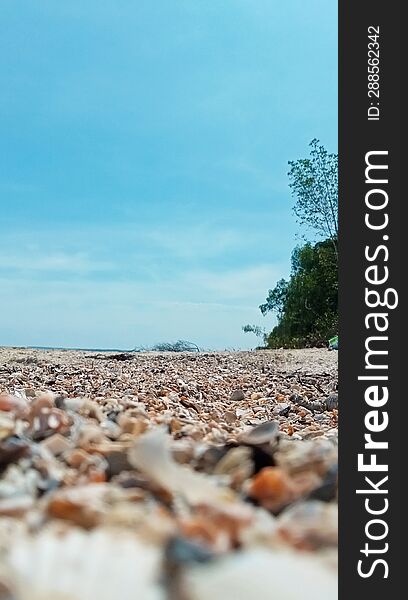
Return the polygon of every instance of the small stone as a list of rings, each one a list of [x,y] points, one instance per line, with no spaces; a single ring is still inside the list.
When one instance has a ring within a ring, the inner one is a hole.
[[[132,470],[132,467],[128,460],[127,452],[123,451],[117,451],[113,450],[106,454],[105,457],[108,465],[107,474],[109,479],[119,474],[123,471],[128,471]]]
[[[326,413],[318,413],[314,415],[314,419],[319,422],[324,423],[329,423],[330,421],[330,416],[325,414]]]
[[[208,548],[188,540],[182,537],[177,537],[170,539],[165,549],[165,562],[171,564],[172,570],[174,569],[174,565],[186,564],[203,563],[210,561],[213,557],[213,555]]]
[[[288,403],[284,403],[280,402],[274,407],[273,412],[274,415],[284,416],[288,416],[289,413],[291,409],[291,405]]]
[[[245,395],[242,389],[236,389],[231,393],[230,398],[231,401],[240,401],[245,399]]]
[[[326,405],[328,410],[338,409],[338,394],[331,394],[327,397],[326,401]]]

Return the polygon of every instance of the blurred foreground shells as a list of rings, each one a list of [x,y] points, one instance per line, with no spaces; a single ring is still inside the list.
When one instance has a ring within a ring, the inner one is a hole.
[[[9,571],[9,580],[13,581],[12,590],[17,600],[92,600],[132,599],[136,596],[148,600],[157,600],[163,597],[157,575],[160,563],[160,549],[126,532],[100,528],[89,532],[76,528],[66,530],[57,526],[45,529],[35,536],[22,531],[13,533],[13,541],[8,559]]]
[[[280,600],[334,600],[337,596],[336,567],[337,539],[337,419],[336,370],[332,353],[306,352],[213,353],[170,355],[133,355],[122,360],[76,353],[0,350],[0,600],[105,600],[142,598],[148,600],[244,600],[276,598]]]

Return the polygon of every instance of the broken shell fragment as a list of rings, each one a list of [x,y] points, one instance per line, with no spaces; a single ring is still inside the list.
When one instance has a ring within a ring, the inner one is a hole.
[[[294,482],[280,467],[266,467],[259,472],[253,479],[249,488],[249,495],[256,500],[263,506],[273,512],[277,512],[295,499],[297,490]]]
[[[23,397],[4,393],[0,393],[0,411],[9,412],[15,415],[20,418],[23,418],[27,416],[29,412],[29,406],[27,401]]]
[[[10,463],[17,462],[21,458],[28,455],[30,450],[30,446],[26,441],[14,436],[10,436],[0,442],[0,472],[7,467]]]
[[[239,441],[246,444],[251,445],[257,445],[270,444],[276,442],[278,437],[279,431],[279,423],[276,421],[268,421],[254,427],[248,431],[243,432],[239,437]]]

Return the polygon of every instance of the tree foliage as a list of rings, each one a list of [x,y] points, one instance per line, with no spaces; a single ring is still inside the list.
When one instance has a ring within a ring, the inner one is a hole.
[[[267,346],[272,348],[283,347],[297,347],[321,345],[326,345],[328,339],[337,333],[338,321],[337,309],[338,303],[337,255],[331,239],[327,239],[314,245],[308,243],[293,250],[291,274],[288,281],[281,279],[273,289],[269,291],[265,303],[259,307],[264,316],[271,311],[277,315],[278,324],[265,339]]]
[[[265,328],[258,325],[254,325],[249,324],[242,326],[242,331],[246,333],[254,333],[257,337],[262,338],[264,346],[267,342],[267,335],[268,335]]]
[[[294,212],[300,224],[308,226],[321,238],[331,240],[337,257],[338,221],[338,158],[336,154],[328,153],[324,146],[320,145],[319,140],[313,139],[310,145],[310,158],[289,161],[290,170],[288,174],[292,192],[296,199]]]
[[[325,240],[314,244],[310,242],[296,248],[292,254],[291,274],[289,280],[281,279],[269,292],[265,302],[259,307],[263,315],[273,312],[276,316],[278,323],[268,335],[259,325],[247,325],[242,328],[246,332],[251,332],[264,339],[264,344],[270,348],[326,345],[328,340],[338,332],[338,275],[337,271],[338,257],[337,251],[338,229],[338,158],[336,154],[329,154],[316,138],[310,144],[310,153],[308,158],[289,161],[289,185],[295,198],[294,212],[300,225],[305,226],[314,232],[318,238]]]

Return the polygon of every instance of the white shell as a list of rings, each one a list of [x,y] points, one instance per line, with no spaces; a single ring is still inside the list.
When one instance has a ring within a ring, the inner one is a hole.
[[[88,532],[72,526],[63,532],[56,527],[51,527],[33,536],[21,532],[13,537],[6,559],[6,571],[19,600],[43,600],[47,599],[74,600],[114,600],[118,597],[122,600],[134,600],[138,598],[145,600],[164,600],[164,593],[159,582],[161,559],[159,548],[147,543],[130,533],[101,528]]]
[[[336,573],[314,558],[298,554],[258,549],[237,553],[204,568],[196,567],[187,576],[188,594],[195,600],[299,600],[334,600],[338,597]]]

